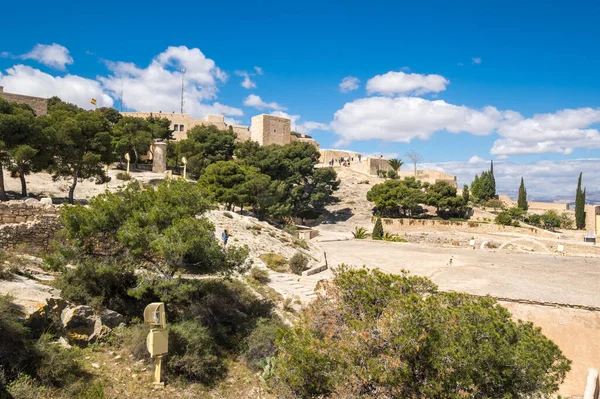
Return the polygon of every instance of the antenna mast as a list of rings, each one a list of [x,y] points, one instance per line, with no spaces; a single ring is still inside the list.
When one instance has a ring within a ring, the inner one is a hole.
[[[185,113],[184,112],[184,80],[185,68],[182,68],[181,71],[181,79],[182,77],[181,84],[181,114]]]
[[[120,112],[123,112],[123,84],[122,82],[122,86],[120,94]]]

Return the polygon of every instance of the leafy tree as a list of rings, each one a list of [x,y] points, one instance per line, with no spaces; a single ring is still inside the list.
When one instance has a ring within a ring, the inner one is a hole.
[[[541,216],[537,214],[532,214],[534,215],[530,215],[526,220],[529,224],[531,224],[535,226],[540,226],[542,222],[541,220]]]
[[[527,192],[525,188],[523,176],[521,179],[521,183],[519,188],[518,201],[517,200],[518,207],[524,211],[528,211]]]
[[[577,229],[585,229],[585,189],[583,192],[581,188],[582,178],[582,173],[580,173],[578,181],[576,194],[575,213],[576,225]]]
[[[164,141],[173,140],[173,130],[171,130],[171,123],[168,118],[164,118],[156,117],[151,115],[146,119],[149,124],[149,127],[153,138]]]
[[[559,215],[553,210],[549,210],[542,214],[541,217],[541,221],[543,222],[544,228],[554,231],[553,230],[561,226],[561,219]]]
[[[118,123],[123,117],[123,116],[120,112],[115,109],[111,107],[102,107],[95,110],[98,112],[102,113],[109,123],[113,125]]]
[[[420,187],[420,183],[413,178],[401,180],[389,180],[379,184],[374,185],[367,194],[367,201],[375,202],[376,208],[375,214],[383,216],[394,217],[399,216],[399,209],[402,209],[404,216],[408,216],[409,212],[425,202],[426,198]]]
[[[496,194],[496,183],[495,179],[494,172],[493,160],[491,160],[489,175],[490,181],[491,181],[492,191],[492,196],[495,196]]]
[[[393,171],[397,173],[400,169],[401,167],[404,163],[401,159],[395,158],[388,160],[388,164],[389,164]]]
[[[235,154],[240,164],[257,168],[261,173],[269,176],[272,182],[278,182],[278,204],[276,214],[280,216],[297,216],[321,209],[326,205],[335,201],[334,192],[338,190],[340,182],[333,168],[315,168],[319,158],[319,151],[311,144],[307,143],[295,142],[285,146],[273,145],[261,147],[256,143],[250,142],[240,143],[236,146]]]
[[[481,172],[481,176],[476,175],[472,183],[471,188],[471,193],[474,200],[480,202],[484,202],[495,196],[495,181],[492,174],[488,171]]]
[[[247,253],[246,249],[233,246],[221,247],[214,235],[214,227],[206,217],[200,216],[211,207],[200,185],[177,180],[160,183],[155,189],[141,190],[136,184],[132,184],[122,191],[114,193],[107,192],[91,199],[88,207],[78,206],[65,208],[61,214],[61,222],[65,228],[66,236],[83,256],[96,256],[100,253],[121,259],[130,259],[147,266],[167,277],[171,277],[181,268],[202,272],[230,272],[236,270],[243,270]]]
[[[72,181],[69,189],[68,198],[70,203],[74,203],[74,192],[78,181],[95,178],[98,184],[103,183],[107,177],[101,163],[108,164],[112,159],[112,151],[110,126],[103,114],[99,112],[83,111],[76,113],[59,109],[52,112],[46,122],[44,131],[50,142],[49,150],[53,155],[53,161],[50,167],[54,179],[64,178]]]
[[[499,212],[495,219],[495,223],[501,225],[507,226],[512,224],[512,218],[509,212],[505,211]]]
[[[507,211],[511,217],[512,218],[516,220],[523,220],[523,218],[526,213],[526,211],[519,207],[512,207],[507,210]]]
[[[235,146],[235,141],[237,137],[234,133],[227,130],[219,130],[216,126],[212,125],[207,126],[203,125],[198,125],[188,131],[187,139],[182,140],[177,143],[177,150],[178,158],[186,157],[188,162],[187,167],[188,173],[194,178],[199,178],[205,168],[214,163],[220,161],[227,161],[232,160]]]
[[[380,240],[383,238],[384,232],[382,223],[381,218],[377,218],[377,219],[375,224],[371,235],[374,240]]]
[[[27,196],[27,191],[25,175],[33,171],[38,171],[47,166],[49,161],[48,143],[42,133],[41,121],[37,118],[31,109],[20,104],[11,103],[0,98],[0,145],[2,149],[0,157],[0,199],[5,200],[7,199],[4,189],[4,185],[2,169],[2,163],[10,170],[12,177],[19,177],[21,181],[21,191],[23,196]]]
[[[272,382],[285,395],[307,398],[327,397],[346,398],[494,398],[549,397],[556,391],[570,369],[570,362],[555,344],[543,335],[540,329],[529,323],[512,321],[510,313],[492,298],[457,293],[439,292],[429,279],[405,274],[391,275],[379,271],[342,267],[331,280],[323,284],[324,290],[303,314],[295,328],[282,332],[276,342],[279,350],[274,366]]]
[[[142,118],[126,116],[120,119],[112,128],[112,135],[113,139],[112,144],[119,159],[123,159],[124,155],[128,153],[132,155],[137,168],[140,155],[145,155],[150,149],[152,145],[153,139],[152,133],[148,121]]]
[[[495,199],[490,199],[484,203],[484,206],[489,208],[493,208],[495,212],[498,209],[502,209],[504,208],[504,204],[501,200]]]
[[[212,200],[219,203],[225,204],[229,211],[235,205],[243,207],[245,201],[248,194],[248,186],[244,184],[249,181],[252,175],[258,174],[258,169],[239,164],[233,161],[219,161],[208,166],[198,181],[198,183],[209,195]]]
[[[463,202],[465,205],[469,203],[470,198],[470,194],[468,185],[466,183],[463,187],[463,188],[462,194]]]

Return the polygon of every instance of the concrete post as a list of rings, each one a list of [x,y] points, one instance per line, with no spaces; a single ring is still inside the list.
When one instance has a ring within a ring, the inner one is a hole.
[[[591,367],[588,371],[586,386],[583,398],[586,399],[598,399],[598,370]]]
[[[164,142],[154,142],[153,145],[153,164],[152,171],[155,173],[163,173],[167,170],[166,165],[167,167],[167,144]]]

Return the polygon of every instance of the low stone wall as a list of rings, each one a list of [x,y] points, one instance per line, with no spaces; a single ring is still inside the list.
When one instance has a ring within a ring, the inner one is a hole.
[[[564,383],[560,386],[559,393],[568,397],[581,397],[585,388],[586,378],[588,367],[600,368],[600,359],[598,355],[600,351],[600,309],[590,309],[571,307],[564,305],[536,303],[500,299],[500,304],[511,312],[514,320],[521,320],[533,323],[542,329],[543,334],[552,340],[562,351],[564,355],[572,361],[571,370],[567,375]]]
[[[0,203],[0,249],[5,250],[9,250],[18,249],[25,252],[38,253],[47,249],[51,242],[55,239],[56,233],[61,228],[58,218],[60,210],[60,206],[48,204],[47,205],[41,204],[37,199],[28,199],[24,201],[9,201],[4,203]]]
[[[431,229],[449,231],[461,231],[477,233],[511,233],[527,235],[537,237],[556,238],[555,234],[540,229],[525,227],[520,227],[504,226],[491,223],[480,223],[472,221],[464,221],[466,222],[439,220],[398,218],[400,219],[382,218],[384,229],[391,232],[402,232],[406,230],[425,229]],[[373,222],[377,219],[374,217]]]
[[[11,201],[0,203],[0,224],[29,222],[38,220],[40,216],[49,215],[57,215],[59,212],[59,206],[42,204],[37,200],[32,198],[24,201]]]

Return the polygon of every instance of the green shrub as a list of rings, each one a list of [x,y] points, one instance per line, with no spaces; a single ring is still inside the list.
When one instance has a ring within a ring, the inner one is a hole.
[[[259,319],[256,326],[245,340],[245,346],[244,355],[248,363],[252,368],[262,370],[265,366],[266,359],[275,356],[277,352],[277,348],[275,342],[278,332],[287,328],[283,322],[277,318],[271,319]]]
[[[283,332],[276,341],[278,351],[271,379],[276,387],[282,386],[282,394],[290,393],[292,397],[313,398],[322,397],[353,398],[552,398],[570,369],[570,362],[556,345],[542,334],[542,330],[531,323],[512,320],[510,313],[492,298],[456,293],[439,292],[429,279],[405,275],[391,275],[375,270],[338,270],[333,280],[324,283],[328,295],[317,298],[303,313],[295,327]]]
[[[549,210],[545,212],[545,213],[541,215],[541,219],[544,225],[544,228],[548,229],[553,231],[556,228],[560,227],[561,223],[561,219],[557,212],[553,210]]]
[[[384,232],[382,223],[381,218],[377,218],[377,220],[374,226],[373,230],[372,235],[371,235],[374,240],[380,240],[383,238]]]
[[[300,252],[296,252],[289,261],[289,266],[292,273],[299,275],[301,275],[303,271],[307,270],[308,263],[309,261],[307,257],[301,253]]]
[[[265,283],[269,281],[269,276],[268,271],[259,267],[255,266],[250,270],[250,276],[257,281],[263,283]]]
[[[34,354],[30,347],[29,340],[28,331],[23,325],[19,317],[19,313],[17,309],[13,304],[9,296],[0,296],[0,370],[2,370],[4,379],[9,382],[17,378],[22,371],[32,371],[31,364],[34,359]]]
[[[265,264],[269,269],[279,272],[287,271],[287,260],[284,256],[274,253],[266,253],[259,256],[259,257]]]
[[[512,219],[509,213],[505,211],[502,211],[497,215],[495,219],[495,223],[501,225],[508,226],[512,224]]]
[[[233,218],[233,214],[232,216],[231,213],[227,212],[225,212],[224,211],[223,216],[228,218],[231,219]]]
[[[407,240],[394,234],[388,233],[390,232],[385,232],[382,238],[384,241],[393,242],[407,242]]]
[[[131,175],[126,172],[119,172],[116,174],[116,178],[119,180],[123,181],[127,181],[131,180]]]
[[[141,313],[140,304],[128,295],[128,290],[137,286],[137,280],[132,267],[122,264],[111,262],[99,262],[91,260],[85,260],[72,269],[68,269],[57,278],[57,286],[61,291],[63,298],[78,304],[85,304],[97,308],[107,308],[123,314],[135,315]]]
[[[11,396],[6,396],[6,398],[25,399],[36,399],[48,397],[46,392],[47,390],[34,379],[27,374],[23,373],[15,380],[10,383],[7,387],[7,393]],[[2,391],[2,387],[0,385],[0,398],[5,398]]]
[[[181,376],[187,379],[201,382],[208,385],[214,383],[215,378],[222,373],[224,367],[219,357],[218,349],[208,329],[195,320],[186,320],[169,326],[169,358],[166,364],[168,372],[175,376]]]
[[[564,229],[572,229],[574,225],[574,219],[570,217],[568,213],[564,212],[560,215],[560,227]]]
[[[82,377],[84,373],[77,360],[77,348],[66,349],[57,343],[52,342],[52,337],[46,334],[41,336],[36,344],[36,349],[39,355],[39,359],[36,363],[36,378],[44,385],[58,387],[67,387],[73,384]]]
[[[535,226],[540,226],[541,224],[541,216],[538,214],[532,214],[526,219],[527,223],[528,223]]]
[[[354,238],[357,239],[364,239],[368,237],[368,234],[365,228],[361,227],[355,227],[355,229],[352,233]]]
[[[393,179],[398,179],[398,173],[393,170],[388,170],[386,175],[387,175],[388,178]]]
[[[292,243],[295,247],[298,247],[306,250],[310,250],[309,249],[308,243],[304,240],[293,238]]]
[[[517,220],[515,220],[512,222],[512,226],[515,227],[520,227],[520,222]]]

